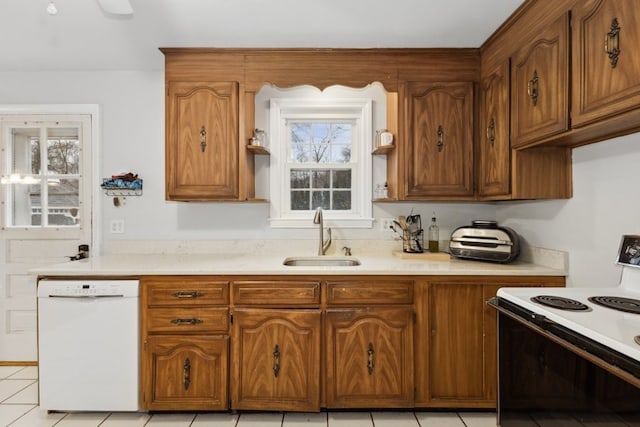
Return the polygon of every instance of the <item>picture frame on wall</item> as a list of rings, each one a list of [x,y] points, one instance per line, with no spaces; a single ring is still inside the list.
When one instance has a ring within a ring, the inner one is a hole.
[[[640,267],[640,235],[623,235],[621,241],[616,262],[618,264],[636,267]]]

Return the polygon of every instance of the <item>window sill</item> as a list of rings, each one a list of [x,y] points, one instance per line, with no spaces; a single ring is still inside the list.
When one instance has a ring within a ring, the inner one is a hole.
[[[374,218],[329,218],[325,212],[324,227],[347,228],[373,228]],[[269,220],[271,228],[317,228],[318,224],[313,224],[312,216],[307,218],[272,218]]]

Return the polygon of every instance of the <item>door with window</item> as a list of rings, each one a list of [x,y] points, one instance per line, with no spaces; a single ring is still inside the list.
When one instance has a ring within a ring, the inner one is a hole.
[[[0,361],[37,361],[37,345],[36,276],[28,272],[33,268],[66,261],[77,252],[80,244],[91,244],[91,115],[28,116],[0,115],[0,140],[2,152],[0,195],[1,208],[0,255]]]

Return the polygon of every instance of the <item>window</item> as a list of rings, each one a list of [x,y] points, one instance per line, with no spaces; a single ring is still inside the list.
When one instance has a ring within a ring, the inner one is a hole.
[[[80,165],[81,152],[80,141],[81,124],[69,122],[26,122],[22,123],[6,123],[3,129],[5,133],[7,161],[2,179],[6,189],[8,202],[5,213],[5,222],[7,227],[59,227],[63,226],[78,227],[80,223],[80,188],[81,184]]]
[[[371,157],[370,153],[372,104],[370,100],[350,99],[271,99],[270,106],[272,155],[271,160],[271,224],[275,227],[300,227],[313,226],[311,220],[314,209],[322,206],[327,220],[338,227],[372,227],[371,190]]]

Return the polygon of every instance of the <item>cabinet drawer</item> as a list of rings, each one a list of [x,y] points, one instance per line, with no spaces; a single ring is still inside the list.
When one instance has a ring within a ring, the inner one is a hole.
[[[143,286],[148,286],[147,295],[147,302],[149,307],[166,306],[186,306],[209,305],[227,305],[229,300],[228,289],[228,282],[224,281],[209,280],[196,277],[174,279],[174,277],[164,282],[162,279],[143,281]]]
[[[348,282],[327,282],[327,300],[328,304],[342,305],[345,304],[353,305],[368,304],[411,304],[413,301],[413,281],[350,281]]]
[[[169,332],[173,333],[178,332],[227,332],[229,327],[229,312],[228,308],[194,308],[186,310],[179,308],[159,308],[148,310],[147,319],[147,329],[150,333],[155,332]]]
[[[292,282],[262,281],[251,281],[249,282],[235,282],[232,284],[233,294],[233,302],[237,305],[280,306],[314,306],[320,304],[320,283],[308,281]]]

